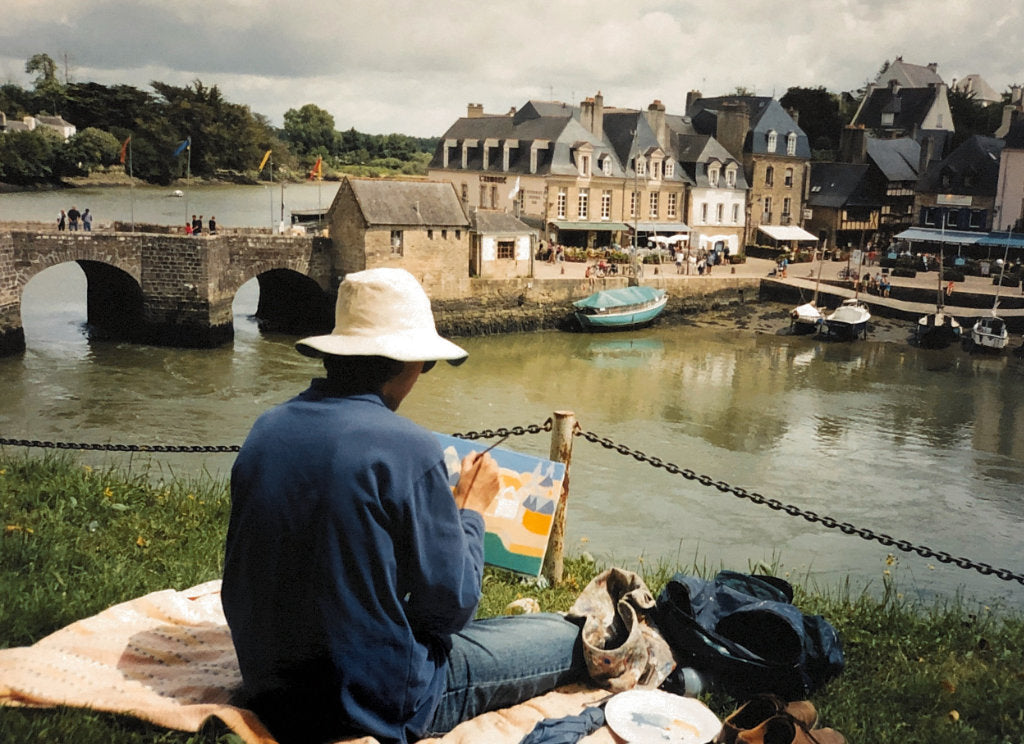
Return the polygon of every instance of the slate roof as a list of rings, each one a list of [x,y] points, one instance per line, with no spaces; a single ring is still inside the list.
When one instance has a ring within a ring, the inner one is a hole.
[[[349,182],[358,206],[368,226],[425,226],[468,227],[469,223],[453,185],[447,182],[399,181],[372,179],[349,179]]]
[[[1004,138],[1005,148],[1020,149],[1024,149],[1024,118],[1012,124]]]
[[[1000,159],[1000,154],[1005,144],[1001,139],[979,135],[973,135],[943,160],[934,162],[929,167],[918,183],[918,190],[927,193],[949,193],[985,196],[994,196],[997,189]]]
[[[708,164],[714,159],[723,165],[731,161],[737,164],[736,183],[733,189],[746,190],[747,186],[742,165],[712,136],[693,133],[695,134],[681,134],[676,137],[678,157],[692,184],[698,187],[710,187],[707,172]],[[719,175],[719,186],[726,189],[724,168]]]
[[[869,168],[868,164],[856,164],[832,162],[815,162],[811,165],[809,205],[830,208],[841,208],[845,206],[876,206],[879,202],[870,195],[866,178]]]
[[[990,103],[997,103],[1002,101],[1002,97],[993,87],[978,74],[970,74],[961,79],[953,82],[952,89],[958,91],[969,94],[973,94],[973,100],[979,103],[985,104]]]
[[[534,229],[513,215],[503,211],[474,209],[469,216],[470,228],[477,233],[487,235],[520,235],[534,233]]]
[[[896,80],[901,86],[913,88],[925,88],[932,84],[940,84],[945,83],[935,70],[927,66],[905,63],[900,55],[891,63],[886,64],[876,78],[875,83],[882,86],[887,86],[890,80]]]
[[[700,133],[715,136],[717,129],[717,116],[725,103],[741,103],[747,108],[749,120],[749,129],[744,145],[744,151],[756,154],[786,154],[786,137],[791,131],[797,134],[797,144],[795,157],[811,159],[811,150],[808,137],[781,105],[773,98],[761,96],[726,96],[711,98],[698,98],[687,112],[695,129]],[[767,153],[767,136],[770,131],[776,131],[778,138],[776,153]]]
[[[485,140],[518,140],[518,146],[511,149],[508,171],[504,170],[501,156],[489,158],[487,173],[530,174],[531,143],[540,140],[550,143],[549,147],[538,150],[535,175],[577,175],[578,167],[573,156],[573,148],[582,143],[589,143],[593,148],[593,167],[595,175],[604,175],[600,164],[604,157],[611,157],[609,177],[631,177],[635,175],[633,162],[637,152],[644,153],[660,145],[643,112],[633,109],[606,107],[603,111],[603,138],[598,138],[582,124],[580,108],[559,102],[530,100],[512,115],[469,117],[461,117],[444,133],[429,166],[432,170],[444,168],[444,149],[446,141]],[[469,154],[466,171],[483,171],[483,157],[479,148],[472,148]],[[448,168],[461,170],[461,152],[454,160],[450,150]],[[682,180],[678,168],[674,176],[664,180],[675,181]]]
[[[883,174],[888,182],[898,182],[917,181],[921,147],[917,141],[909,137],[889,139],[883,139],[868,137],[866,141],[867,155]]]
[[[884,128],[909,130],[922,123],[934,104],[938,93],[938,88],[900,88],[894,91],[890,87],[871,89],[851,124],[875,129],[883,128],[882,119],[883,113],[893,113],[893,124],[885,124]]]

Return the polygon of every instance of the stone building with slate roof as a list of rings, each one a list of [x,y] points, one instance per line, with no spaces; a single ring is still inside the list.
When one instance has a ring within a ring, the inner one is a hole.
[[[823,247],[840,249],[867,248],[873,241],[879,226],[881,209],[879,196],[871,187],[869,179],[870,165],[863,163],[814,162],[811,169],[810,186],[807,207],[811,214],[804,227],[819,236],[823,243]]]
[[[696,133],[687,117],[670,117],[669,126],[675,134],[677,156],[691,184],[688,210],[684,218],[690,228],[689,248],[693,250],[723,253],[727,248],[731,256],[743,253],[746,210],[747,183],[742,162],[733,156],[713,137]]]
[[[947,157],[930,165],[919,178],[915,203],[919,226],[952,230],[988,232],[993,229],[993,216],[1000,174],[1000,158],[1005,142],[996,138],[979,135],[973,135]]]
[[[462,298],[469,292],[469,220],[452,185],[444,182],[344,178],[327,213],[327,222],[336,257],[336,264],[343,274],[378,267],[396,267],[408,269],[421,282],[432,299]]]
[[[691,91],[687,97],[687,114],[698,133],[713,136],[733,157],[742,162],[748,189],[747,195],[744,244],[755,242],[760,228],[774,226],[799,227],[803,224],[805,196],[810,172],[811,150],[807,135],[799,127],[797,121],[775,99],[758,96],[729,96],[703,99],[699,91]]]
[[[538,241],[535,230],[511,214],[492,210],[472,209],[469,214],[470,228],[470,244],[469,269],[471,276],[487,279],[501,279],[532,276],[533,258]]]
[[[881,138],[909,137],[923,143],[926,138],[932,140],[934,157],[944,157],[955,129],[946,86],[940,82],[924,87],[911,88],[902,86],[896,81],[891,81],[886,87],[869,86],[851,122],[852,126],[862,126],[875,136]]]
[[[994,229],[1007,230],[1012,229],[1016,232],[1024,232],[1024,118],[1011,125],[1004,139],[1004,146],[1000,154],[999,180],[997,185],[995,207],[997,211],[994,223]]]
[[[428,169],[429,178],[451,182],[467,211],[472,209],[508,211],[541,232],[542,239],[569,246],[604,247],[627,244],[634,229],[642,240],[652,234],[685,232],[684,215],[687,181],[672,151],[664,106],[655,100],[646,111],[606,107],[600,93],[576,106],[559,102],[529,101],[522,108],[498,115],[487,114],[479,104],[469,104],[466,116],[457,120],[443,135]]]

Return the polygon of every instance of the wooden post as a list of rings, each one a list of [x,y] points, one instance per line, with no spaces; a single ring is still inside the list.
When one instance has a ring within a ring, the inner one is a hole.
[[[542,574],[553,586],[562,582],[566,511],[569,488],[572,441],[576,424],[575,414],[570,411],[555,411],[553,418],[549,459],[564,463],[566,468],[560,495],[553,518],[553,525],[542,569]]]

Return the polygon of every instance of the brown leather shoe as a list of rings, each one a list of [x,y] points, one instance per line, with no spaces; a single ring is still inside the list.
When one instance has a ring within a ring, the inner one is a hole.
[[[768,719],[764,721],[756,727],[739,731],[735,740],[736,744],[846,744],[845,736],[830,728],[810,730],[802,723],[783,713]]]
[[[753,697],[726,718],[718,735],[712,740],[712,744],[735,744],[739,732],[756,728],[771,718],[781,715],[786,715],[798,722],[806,729],[814,728],[818,723],[817,711],[810,701],[797,701],[788,703],[780,697],[773,694],[761,694]]]

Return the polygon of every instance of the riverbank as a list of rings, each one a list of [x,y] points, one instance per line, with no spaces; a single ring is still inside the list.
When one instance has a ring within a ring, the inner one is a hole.
[[[226,483],[212,478],[187,479],[167,478],[154,485],[145,473],[92,469],[67,454],[41,456],[9,451],[0,453],[0,510],[5,516],[0,573],[0,647],[28,646],[55,630],[120,602],[166,588],[183,589],[218,577],[229,504]],[[852,594],[845,585],[821,587],[794,580],[797,606],[805,612],[824,615],[840,632],[846,655],[845,673],[812,697],[826,725],[839,729],[850,741],[877,744],[986,744],[1024,741],[1024,703],[1019,693],[1023,681],[1024,617],[996,610],[966,611],[954,596],[930,606],[907,601],[899,590],[899,559],[894,556],[880,578],[881,595]],[[130,718],[74,709],[0,708],[0,731],[5,742],[120,744],[160,741],[166,744],[196,744],[237,741],[216,725],[195,734],[168,731]],[[584,554],[567,559],[563,583],[549,588],[488,568],[479,616],[496,616],[511,600],[530,596],[546,611],[566,611],[580,591],[603,567]],[[707,572],[698,556],[692,565],[621,566],[641,573],[655,594],[675,571],[696,575]],[[718,693],[702,697],[721,718],[728,714],[738,702]]]

